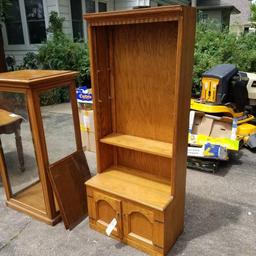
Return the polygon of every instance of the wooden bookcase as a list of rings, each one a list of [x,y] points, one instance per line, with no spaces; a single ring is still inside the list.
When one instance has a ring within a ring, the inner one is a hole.
[[[169,250],[183,230],[184,220],[184,207],[186,172],[186,158],[189,104],[191,88],[195,24],[195,9],[190,7],[173,6],[155,8],[85,15],[88,24],[92,79],[93,83],[96,136],[97,160],[97,168],[98,174],[86,182],[90,227],[104,233],[107,226],[113,218],[117,218],[117,225],[112,233],[112,237],[153,255],[165,255]]]

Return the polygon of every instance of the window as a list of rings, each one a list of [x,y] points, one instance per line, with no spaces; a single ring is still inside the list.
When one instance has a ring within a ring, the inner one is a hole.
[[[71,11],[72,21],[73,35],[74,41],[80,41],[82,38],[83,40],[83,26],[82,9],[82,5],[81,1],[75,0],[71,0]]]
[[[11,45],[20,44],[24,44],[24,39],[22,25],[20,11],[19,1],[17,0],[13,0],[12,3],[12,4],[8,10],[6,20],[5,26],[6,24],[6,29],[8,44]]]
[[[93,1],[95,0],[87,0],[86,3],[86,11],[87,13],[100,12],[106,12],[108,9],[108,0],[103,1],[97,0]]]
[[[39,44],[46,40],[46,31],[44,13],[43,4],[42,0],[24,0],[27,20],[29,37],[31,45],[32,44]]]
[[[208,14],[206,13],[202,13],[201,20],[203,22],[207,22],[208,20]]]
[[[96,12],[95,3],[93,0],[87,0],[85,1],[86,11],[88,13],[92,13]]]
[[[99,0],[98,5],[98,12],[106,12],[107,10],[107,3],[105,2],[100,2]]]

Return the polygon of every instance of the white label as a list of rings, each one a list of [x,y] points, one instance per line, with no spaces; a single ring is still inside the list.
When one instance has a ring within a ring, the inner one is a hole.
[[[189,120],[189,132],[192,133],[192,131],[195,115],[195,111],[190,111]]]
[[[187,151],[188,156],[193,157],[202,157],[204,156],[204,152],[203,154],[204,150],[203,147],[189,147],[188,146]]]
[[[19,116],[13,113],[8,116],[12,117],[16,117]]]
[[[107,227],[106,230],[107,235],[110,236],[110,235],[114,229],[117,224],[117,220],[114,218]]]

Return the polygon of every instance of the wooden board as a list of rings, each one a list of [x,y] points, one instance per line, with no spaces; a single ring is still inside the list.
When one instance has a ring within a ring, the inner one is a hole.
[[[169,185],[149,179],[140,175],[136,175],[139,171],[134,170],[122,167],[112,167],[107,170],[103,173],[97,175],[92,178],[86,182],[86,185],[127,199],[158,210],[163,210],[170,203],[172,199],[171,194],[171,188]]]
[[[46,209],[44,199],[43,193],[42,186],[40,182],[38,182],[29,187],[16,194],[14,198],[19,201],[40,211],[43,213],[46,213]]]
[[[59,81],[59,80],[63,80],[67,79],[70,80],[75,78],[78,74],[78,72],[72,71],[46,70],[18,70],[20,71],[8,72],[0,73],[0,86],[7,86],[29,88],[35,86],[33,85],[38,85],[43,82],[45,84],[53,82],[55,83]]]
[[[73,154],[57,162],[50,166],[49,171],[50,180],[58,203],[60,208],[61,215],[63,219],[66,229],[70,229],[70,230],[80,223],[87,215],[86,193],[84,189],[84,182],[88,180],[91,176],[90,174],[88,165],[85,157],[84,152],[80,151]]]
[[[115,27],[113,32],[114,72],[115,99],[116,117],[116,132],[141,137],[172,143],[173,139],[174,117],[175,90],[176,66],[178,23],[174,21],[172,22],[125,25]]]
[[[133,150],[129,150],[124,148],[117,148],[117,159],[116,164],[119,165],[125,166],[129,168],[139,170],[145,173],[154,175],[155,176],[161,179],[164,179],[166,183],[171,183],[171,173],[172,159],[170,158],[162,157],[155,155],[145,153]]]
[[[22,117],[13,113],[6,111],[2,109],[0,109],[0,127],[3,126],[7,126],[5,125],[11,124],[19,120],[20,120],[20,124],[22,120]]]
[[[112,145],[120,147],[138,151],[151,154],[169,158],[173,157],[172,156],[172,145],[171,143],[167,143],[155,140],[152,140],[134,136],[122,134],[113,133],[99,140],[101,141],[101,142]]]

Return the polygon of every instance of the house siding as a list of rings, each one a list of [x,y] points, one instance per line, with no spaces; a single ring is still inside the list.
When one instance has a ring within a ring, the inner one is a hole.
[[[71,38],[73,37],[72,22],[71,11],[70,0],[58,0],[59,2],[59,13],[60,17],[66,18],[65,19],[63,23],[63,32],[68,36]]]
[[[50,13],[53,11],[59,12],[59,9],[58,0],[47,0],[47,13],[45,14],[46,22],[46,27],[48,27],[49,17]]]
[[[136,6],[146,6],[150,5],[150,1],[148,0],[131,0],[125,1],[127,0],[120,0],[115,2],[115,10],[131,9]]]
[[[231,3],[232,2],[241,13],[237,15],[231,15],[230,20],[230,29],[231,31],[236,33],[240,33],[244,32],[244,29],[245,25],[249,25],[250,23],[250,1],[246,0],[238,0],[230,1],[226,0],[226,1]]]

